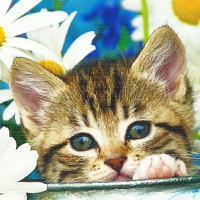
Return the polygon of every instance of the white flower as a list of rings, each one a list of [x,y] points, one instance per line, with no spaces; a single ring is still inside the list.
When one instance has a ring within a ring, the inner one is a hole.
[[[42,12],[31,14],[21,17],[23,15],[32,8],[42,0],[30,0],[32,1],[22,0],[18,1],[11,9],[9,9],[10,3],[11,5],[12,0],[0,0],[0,58],[1,80],[8,82],[9,73],[9,69],[12,63],[14,57],[21,56],[31,58],[25,52],[20,49],[30,50],[34,52],[36,51],[41,54],[47,56],[52,57],[52,58],[56,57],[48,48],[32,40],[20,37],[16,37],[19,35],[36,29],[63,21],[67,17],[67,13],[62,11],[50,12]],[[18,113],[14,102],[12,102],[6,109],[3,115],[3,119],[6,120],[10,119],[13,115],[13,113]],[[0,103],[13,99],[10,90],[0,90]],[[19,123],[19,116],[15,114],[16,122]]]
[[[151,0],[123,0],[121,5],[125,8],[133,11],[137,11],[141,12],[141,15],[132,20],[132,24],[136,29],[131,36],[133,40],[141,40],[146,41],[151,33],[157,28],[164,25],[168,24],[172,29],[176,31],[183,42],[186,48],[186,54],[188,65],[188,71],[190,80],[192,83],[197,100],[199,99],[200,95],[200,61],[199,57],[200,53],[200,42],[199,38],[200,32],[200,0]],[[195,105],[194,107],[197,113],[196,117],[198,122],[200,128],[200,122],[199,118],[200,114],[200,101],[196,101]]]
[[[28,50],[35,51],[42,54],[47,54],[49,53],[48,49],[37,43],[28,39],[20,37],[15,37],[21,34],[32,31],[45,26],[63,21],[67,16],[66,12],[61,11],[49,12],[40,12],[31,14],[24,16],[22,16],[42,0],[30,0],[32,1],[25,0],[21,0],[16,3],[13,7],[9,9],[10,3],[11,5],[12,0],[0,0],[0,64],[2,72],[1,79],[7,81],[8,69],[11,65],[14,57],[19,56],[29,57],[19,49],[24,49]]]
[[[95,50],[95,46],[91,44],[94,37],[95,37],[95,33],[93,31],[85,33],[76,39],[65,53],[63,57],[61,53],[69,27],[77,12],[73,12],[73,13],[69,15],[67,19],[60,25],[58,23],[51,26],[49,26],[27,33],[28,38],[45,46],[52,52],[48,55],[43,55],[36,53],[29,53],[29,56],[33,58],[37,62],[44,67],[56,75],[60,76],[65,74],[67,70],[71,69],[77,64],[86,56],[91,52]],[[15,120],[18,124],[20,123],[19,114],[16,107],[14,100],[5,110],[3,114],[3,120],[9,120],[15,114]],[[7,101],[12,99],[12,95],[9,89],[7,90],[0,90],[0,103]]]
[[[47,54],[48,53],[41,55],[40,52],[36,54],[36,51],[31,53],[26,52],[30,57],[41,65],[46,68],[53,73],[57,75],[62,75],[66,73],[66,71],[72,68],[82,60],[86,56],[91,52],[95,50],[95,46],[91,44],[94,37],[95,37],[95,33],[93,31],[85,33],[76,39],[65,53],[63,57],[61,53],[64,44],[67,32],[72,21],[76,14],[76,12],[71,13],[68,18],[59,25],[58,23],[51,26],[49,26],[27,33],[27,37],[31,40],[41,44],[48,48],[51,53]],[[18,110],[13,100],[5,110],[3,114],[3,120],[9,120],[14,114],[15,120],[19,125],[20,121]],[[12,95],[10,89],[6,90],[0,90],[0,103],[7,101],[12,99]],[[45,13],[44,9],[41,13]]]
[[[21,199],[26,199],[25,193],[33,193],[45,191],[47,189],[47,185],[43,183],[37,182],[18,182],[31,173],[35,168],[37,164],[38,154],[35,150],[30,150],[30,145],[27,143],[22,145],[16,149],[16,142],[13,137],[9,137],[9,130],[4,127],[0,129],[0,200],[11,198],[9,199],[17,199],[17,197],[24,197]]]
[[[150,34],[157,28],[166,24],[170,26],[176,31],[177,31],[183,41],[186,42],[190,39],[192,40],[188,41],[193,43],[199,38],[200,26],[199,22],[200,18],[200,0],[194,0],[193,1],[187,0],[161,0],[163,1],[155,0],[122,0],[122,6],[127,9],[134,11],[142,12],[142,14],[134,19],[133,18],[132,24],[137,30],[133,32],[132,37],[133,40],[143,40],[143,32],[144,28],[148,28]],[[149,27],[144,27],[143,19],[145,14],[146,16],[145,20],[148,20],[147,25]],[[200,49],[200,40],[197,41],[199,47]],[[194,37],[190,38],[191,34]]]
[[[67,71],[65,70],[68,70],[72,68],[77,64],[86,56],[91,52],[95,50],[95,46],[91,44],[96,34],[92,31],[86,33],[77,38],[71,45],[67,51],[66,51],[62,57],[62,54],[61,54],[66,37],[70,25],[76,14],[76,12],[73,12],[73,13],[69,15],[67,19],[63,21],[61,25],[57,24],[50,26],[31,32],[27,33],[27,37],[30,39],[34,40],[48,47],[51,51],[55,53],[56,57],[54,60],[52,57],[47,57],[39,55],[36,53],[34,53],[34,59],[41,65],[46,68],[50,71],[57,75],[61,75]]]

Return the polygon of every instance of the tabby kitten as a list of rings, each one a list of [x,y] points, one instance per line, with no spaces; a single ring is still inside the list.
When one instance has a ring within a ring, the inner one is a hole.
[[[39,168],[43,176],[47,181],[55,183],[60,182],[112,181],[120,181],[134,179],[165,178],[176,176],[190,175],[191,169],[191,142],[193,123],[193,104],[191,88],[188,82],[184,47],[176,34],[168,26],[163,26],[154,32],[138,57],[133,63],[119,61],[111,63],[98,61],[90,66],[78,67],[68,72],[65,77],[60,78],[51,73],[38,64],[28,59],[22,58],[16,58],[13,63],[10,75],[10,86],[21,116],[24,132],[33,149],[37,150],[39,154]]]

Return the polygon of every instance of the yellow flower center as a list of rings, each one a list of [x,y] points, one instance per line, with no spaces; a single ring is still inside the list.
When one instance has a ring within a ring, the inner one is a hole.
[[[56,61],[50,60],[42,60],[38,62],[40,65],[55,75],[59,77],[63,76],[64,74],[65,76],[65,69],[60,65],[55,62]]]
[[[192,25],[198,25],[200,20],[200,0],[172,0],[172,8],[175,14],[179,19],[180,20],[185,23]]]
[[[0,45],[1,47],[4,41],[5,43],[5,37],[6,39],[5,33],[2,27],[0,25]]]

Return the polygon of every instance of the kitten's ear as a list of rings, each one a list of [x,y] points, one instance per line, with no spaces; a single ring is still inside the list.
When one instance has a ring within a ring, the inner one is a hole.
[[[181,41],[173,30],[167,26],[162,27],[157,29],[150,37],[144,48],[137,59],[133,64],[132,68],[133,72],[147,72],[151,79],[159,79],[165,83],[166,91],[169,96],[177,100],[183,98],[186,93],[186,73],[187,75],[185,50],[183,45]]]
[[[44,109],[48,107],[49,103],[53,100],[55,100],[64,87],[65,89],[66,86],[60,79],[55,76],[38,64],[30,59],[20,57],[15,59],[10,70],[10,87],[13,94],[13,97],[18,108],[23,121],[26,121],[27,126],[38,126],[38,127],[43,125],[43,113]]]

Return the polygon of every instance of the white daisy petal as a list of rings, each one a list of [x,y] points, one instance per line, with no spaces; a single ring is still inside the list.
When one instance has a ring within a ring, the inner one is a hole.
[[[8,156],[4,159],[2,159],[2,162],[6,163],[4,166],[3,163],[1,163],[0,168],[1,170],[9,166],[12,166],[13,163],[17,162],[19,156],[21,158],[26,158],[26,155],[29,154],[30,151],[30,145],[26,143],[22,145],[12,153],[15,153],[11,156],[14,158],[12,158]],[[37,155],[38,154],[34,155],[35,156],[34,158],[32,154],[30,154],[33,157],[30,159],[37,159]],[[4,150],[5,149],[9,142],[9,138],[6,146],[4,146]],[[6,154],[7,152],[3,152],[2,155],[4,155],[4,153]],[[0,180],[2,177],[3,176],[0,176]],[[8,133],[9,135],[9,132]]]
[[[10,68],[12,64],[14,58],[18,56],[23,57],[25,57],[31,59],[30,56],[29,56],[20,50],[12,47],[12,44],[11,47],[5,45],[8,45],[6,44],[4,44],[3,48],[2,46],[2,51],[0,51],[0,59],[6,66],[6,67]],[[8,43],[9,46],[9,41]]]
[[[27,143],[24,144],[18,147],[17,152],[19,154],[23,153],[24,152],[32,150],[31,149],[30,145]]]
[[[1,21],[3,17],[6,13],[12,1],[13,0],[1,0],[0,13],[0,24],[1,26]]]
[[[27,33],[26,34],[27,38],[31,40],[33,40],[37,42],[40,42],[40,38],[39,34],[40,36],[40,31],[48,27],[49,26],[45,27],[44,27],[37,30],[31,31]]]
[[[6,108],[3,113],[3,120],[7,121],[8,120],[9,120],[14,116],[17,111],[17,109],[16,105],[14,101],[12,101]]]
[[[1,154],[0,158],[0,162],[2,166],[3,164],[4,163],[5,163],[10,160],[12,159],[15,154],[16,147],[17,145],[15,140],[13,139],[15,138],[9,137],[9,139],[7,145],[4,150],[5,151]],[[0,178],[1,180],[1,176]]]
[[[123,7],[128,10],[135,11],[141,11],[141,1],[140,0],[136,1],[127,0],[123,0],[121,3],[122,7]]]
[[[3,89],[5,90],[0,90],[0,104],[6,101],[13,99],[12,93],[11,93],[10,89]]]
[[[143,38],[143,31],[140,29],[136,30],[131,34],[131,39],[135,41],[141,41]]]
[[[44,31],[42,35],[40,33],[40,43],[41,43],[48,47],[49,45],[49,47],[57,56],[61,61],[62,57],[62,53],[61,55],[62,47],[60,49],[60,45],[59,44],[62,39],[59,32],[59,24],[54,24],[53,26],[49,26],[49,32],[45,31]],[[46,39],[48,36],[49,42],[47,45],[47,40],[44,40],[43,39],[45,36],[46,34]],[[52,31],[52,35],[51,33]],[[43,34],[43,38],[42,36]],[[44,41],[44,43],[42,42]]]
[[[63,11],[56,11],[52,12],[40,12],[27,15],[21,18],[20,18],[4,28],[4,30],[6,34],[7,37],[11,37],[15,36],[31,31],[38,29],[42,27],[57,23],[58,23],[66,19],[67,15],[68,14]],[[30,25],[31,23],[31,27]]]
[[[6,49],[8,49],[3,47],[2,49],[4,50],[0,50],[0,62],[4,65],[2,66],[3,65],[0,66],[2,71],[2,76],[4,75],[5,77],[5,72],[7,76],[9,76],[9,72],[8,74],[9,70],[8,72],[6,69],[11,66],[13,60],[13,56],[12,56],[8,53],[7,55]]]
[[[59,32],[59,41],[58,39],[59,46],[59,50],[61,53],[61,49],[62,50],[66,35],[67,35],[67,33],[72,21],[77,13],[78,12],[75,12],[71,13],[65,21],[60,25]]]
[[[95,50],[96,49],[94,45],[91,44],[93,39],[94,39],[95,35],[95,33],[91,31],[92,32],[88,32],[82,35],[74,41],[67,51],[63,57],[63,63],[66,69],[68,70],[72,68],[77,64],[87,55],[91,52]]]
[[[53,25],[55,26],[49,26],[42,28],[38,30],[27,33],[27,37],[32,40],[36,41],[45,46],[50,50],[55,53],[56,57],[58,57],[60,61],[62,56],[61,53],[61,51],[58,51],[58,42],[60,38],[59,39],[58,30],[58,24]],[[55,61],[55,59],[51,58],[52,59]],[[49,57],[48,55],[47,58]]]
[[[31,183],[23,182],[17,182],[19,183],[15,183],[1,187],[3,186],[0,186],[0,191],[5,192],[11,191],[16,192],[26,192],[31,193],[42,192],[46,190],[47,190],[47,185],[43,183],[37,182],[29,182]]]
[[[1,181],[0,186],[1,188],[1,184],[5,184],[5,182],[16,182],[21,180],[31,173],[35,168],[37,163],[35,161],[31,160],[19,159],[18,161],[14,162],[12,162],[12,165],[5,166],[7,167],[5,172],[1,175],[0,179]],[[4,168],[0,170],[4,170],[5,168]],[[25,161],[27,162],[24,162]],[[14,166],[16,167],[13,167]]]
[[[21,0],[17,2],[7,13],[3,19],[1,23],[2,26],[6,26],[17,19],[18,18],[20,17],[27,12],[36,5],[43,0],[33,0],[29,1],[25,0]]]
[[[4,150],[5,151],[1,154],[0,159],[1,164],[5,158],[8,157],[13,154],[13,153],[16,149],[17,145],[16,141],[13,139],[15,138],[9,137],[7,145]]]
[[[22,188],[28,192],[29,193],[33,193],[46,191],[47,189],[47,185],[43,183],[38,182],[28,183],[29,184],[22,182],[17,183],[19,184],[20,188]]]
[[[37,164],[37,161],[38,155],[36,151],[28,151],[17,152],[18,149],[17,149],[12,157],[12,159],[5,159],[3,163],[1,163],[0,168],[1,175],[0,178],[0,186],[6,182],[11,182],[9,181],[15,182],[19,181],[24,178],[34,170]]]
[[[2,56],[0,52],[0,71],[1,73],[0,80],[2,80],[8,83],[9,79],[9,70],[7,66],[1,61],[1,56]],[[1,99],[1,95],[0,98]],[[0,101],[1,103],[1,100]]]
[[[134,18],[131,22],[132,26],[143,29],[143,20],[141,15],[139,16]]]
[[[19,125],[21,121],[20,118],[20,116],[18,110],[15,114],[15,121],[17,125]]]
[[[52,26],[46,26],[44,27],[34,31],[29,32],[26,34],[28,39],[29,39],[33,40],[42,44],[48,48],[51,48],[51,44],[48,43],[52,43],[51,38],[48,36],[54,36],[54,32],[52,30]]]
[[[0,161],[2,161],[1,164],[0,168],[1,172],[0,181],[0,187],[3,183],[4,186],[6,182],[16,182],[26,177],[30,172],[34,170],[36,166],[37,154],[35,151],[25,152],[21,152],[21,154],[17,153],[16,154],[16,150],[13,152],[7,153],[9,154]],[[26,161],[26,163],[23,162]],[[15,168],[12,167],[15,166]]]
[[[8,143],[9,139],[9,132],[8,128],[4,127],[3,126],[0,130],[0,157],[1,155],[4,151]]]
[[[13,200],[11,199],[18,200],[27,200],[27,196],[25,192],[24,193],[14,192],[10,192],[6,193],[0,195],[0,200]]]
[[[36,42],[25,38],[15,37],[13,38],[9,38],[5,44],[7,46],[11,46],[17,48],[29,50],[45,56],[48,58],[50,58],[56,62],[60,63],[59,62],[59,59],[57,57],[54,53],[44,46]]]

